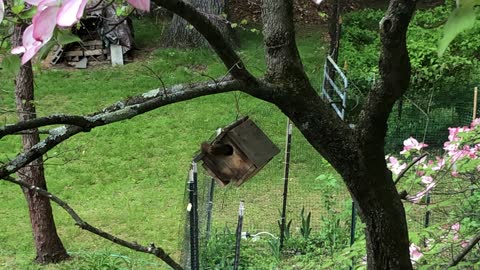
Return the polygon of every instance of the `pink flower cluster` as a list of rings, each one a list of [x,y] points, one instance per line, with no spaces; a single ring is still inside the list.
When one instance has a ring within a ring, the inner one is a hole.
[[[449,132],[448,141],[444,143],[444,148],[447,152],[450,157],[452,157],[452,161],[455,162],[465,157],[473,159],[477,159],[478,158],[477,154],[480,149],[480,144],[476,144],[472,146],[470,145],[465,145],[461,146],[460,141],[460,137],[457,135],[462,132],[469,132],[475,129],[475,127],[480,123],[479,119],[475,119],[472,123],[470,129],[469,127],[465,127],[449,128]]]
[[[12,49],[12,54],[19,54],[23,53],[22,60],[22,64],[27,62],[52,38],[55,27],[70,27],[79,21],[83,14],[88,0],[25,0],[26,3],[37,7],[37,11],[32,20],[32,24],[27,27],[23,34],[23,45]],[[149,11],[150,7],[150,0],[126,0],[134,7],[141,10]],[[3,17],[3,1],[1,0],[0,1],[2,9],[0,11],[0,18]]]
[[[403,142],[404,146],[403,151],[400,152],[401,155],[406,154],[406,153],[411,151],[412,150],[416,150],[418,151],[428,146],[428,145],[424,143],[420,143],[415,139],[412,137],[410,137]]]
[[[410,260],[411,258],[412,264],[413,264],[418,261],[422,256],[423,258],[423,253],[421,253],[420,248],[414,244],[412,243],[409,248],[410,256]]]
[[[401,171],[402,171],[406,168],[407,164],[406,163],[402,163],[396,158],[392,156],[387,156],[389,163],[388,161],[387,166],[395,175],[399,175]]]

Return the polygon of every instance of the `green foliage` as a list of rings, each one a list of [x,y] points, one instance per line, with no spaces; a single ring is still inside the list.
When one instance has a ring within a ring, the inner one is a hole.
[[[480,127],[478,123],[473,130],[465,128],[451,128],[449,140],[446,144],[448,150],[439,157],[421,160],[404,175],[398,185],[398,190],[405,190],[411,195],[418,194],[412,198],[420,198],[412,205],[407,204],[406,211],[410,223],[419,212],[425,215],[422,210],[426,206],[433,217],[427,227],[415,230],[409,232],[411,242],[421,247],[421,252],[425,255],[417,263],[420,269],[442,269],[448,266],[453,257],[460,253],[470,240],[474,238],[480,230],[480,219],[476,213],[480,197],[478,178],[479,174],[478,168],[480,163],[477,146],[480,141]],[[400,162],[396,165],[390,164],[390,166],[403,166],[412,162],[412,160],[421,154],[418,150],[412,149],[401,155]],[[464,259],[470,266],[480,258],[474,251]],[[425,194],[426,185],[433,184],[428,195]],[[431,202],[427,205],[427,196],[430,196]]]
[[[285,225],[284,235],[285,239],[289,239],[291,236],[291,225],[293,220],[289,220]],[[279,228],[280,233],[282,229],[281,227],[282,225],[281,223],[281,219],[277,220],[277,222]]]
[[[79,270],[126,270],[132,268],[132,262],[128,257],[120,255],[112,254],[87,254],[81,258],[83,262],[78,267]]]
[[[77,35],[71,34],[73,33],[69,30],[71,29],[65,30],[57,29],[55,32],[55,36],[57,41],[59,45],[66,45],[72,43],[78,42],[82,42],[82,41]]]
[[[440,56],[443,55],[447,47],[452,41],[452,40],[462,32],[473,27],[476,21],[477,13],[476,7],[480,5],[480,0],[458,0],[458,7],[451,13],[445,26],[443,36],[439,43],[438,52]]]
[[[214,231],[202,252],[201,257],[201,269],[210,270],[228,270],[233,269],[233,266],[235,254],[235,245],[236,241],[235,236],[226,226],[222,232]],[[276,238],[272,238],[267,240],[259,239],[254,241],[242,240],[241,247],[240,260],[239,269],[254,269],[265,270],[274,269],[276,264],[280,261],[279,240]]]
[[[300,214],[301,219],[301,223],[300,232],[302,236],[306,239],[308,239],[310,235],[312,229],[311,226],[311,212],[308,213],[306,217],[305,216],[304,211],[304,207],[303,207]]]
[[[459,78],[468,78],[477,66],[480,46],[480,31],[472,32],[467,35],[463,33],[460,38],[451,44],[451,50],[440,59],[437,54],[437,41],[441,35],[441,29],[428,27],[439,23],[451,13],[446,5],[431,9],[418,11],[410,25],[407,38],[412,70],[412,81],[410,95],[423,96],[432,88],[447,88],[451,86],[458,86]],[[339,62],[348,61],[348,75],[355,85],[364,93],[369,91],[378,75],[377,69],[380,45],[378,29],[378,24],[383,16],[383,11],[366,9],[361,11],[346,14],[344,20]]]
[[[447,127],[453,123],[459,123],[471,117],[471,111],[463,105],[454,108],[451,102],[467,104],[471,102],[472,91],[474,82],[480,80],[480,28],[477,27],[461,34],[454,41],[450,43],[449,48],[443,56],[439,58],[437,44],[443,33],[442,24],[451,13],[451,2],[431,9],[417,11],[410,25],[407,35],[407,43],[412,69],[410,86],[401,106],[395,107],[390,117],[387,144],[387,149],[396,149],[395,147],[401,146],[404,139],[413,136],[421,139],[426,131],[426,142],[433,145],[440,145]],[[380,47],[378,24],[384,14],[382,10],[366,10],[349,13],[344,16],[343,29],[339,59],[339,63],[348,62],[347,75],[350,83],[348,108],[347,115],[348,121],[355,122],[362,104],[367,94],[372,88],[379,75],[378,66]]]
[[[2,69],[6,72],[12,75],[12,76],[16,76],[20,69],[20,63],[21,65],[20,59],[18,55],[8,55],[4,57],[2,63]]]

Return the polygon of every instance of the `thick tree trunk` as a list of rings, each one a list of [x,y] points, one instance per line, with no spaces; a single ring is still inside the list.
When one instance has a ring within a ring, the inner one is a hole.
[[[406,30],[415,6],[414,1],[404,0],[393,0],[381,25],[381,33],[383,46],[380,64],[382,79],[376,89],[370,95],[360,120],[356,129],[351,129],[336,116],[330,106],[322,101],[310,84],[303,68],[296,45],[293,27],[292,0],[264,0],[263,13],[263,29],[266,51],[267,73],[266,80],[282,88],[271,98],[273,102],[292,120],[306,138],[332,165],[341,175],[359,209],[360,215],[366,226],[368,269],[383,270],[389,269],[404,270],[412,269],[409,253],[409,243],[406,219],[403,205],[394,185],[390,171],[386,167],[383,148],[386,131],[386,121],[394,103],[407,89],[410,76],[409,60],[406,51]]]
[[[186,48],[197,47],[204,47],[208,46],[208,43],[203,36],[186,21],[177,15],[174,15],[173,19],[163,35],[161,43],[164,47]],[[232,45],[238,41],[236,40],[234,30],[223,16],[226,12],[226,4],[228,0],[189,0],[188,2],[202,12],[208,15],[209,19],[219,28],[225,40]]]
[[[24,189],[24,193],[29,207],[29,212],[37,255],[35,261],[42,264],[61,262],[69,257],[57,233],[55,225],[50,202],[48,198],[42,196],[35,192]],[[34,95],[33,74],[31,61],[21,66],[15,81],[15,95],[17,114],[20,121],[36,118],[36,112],[34,102]],[[18,174],[21,180],[32,185],[47,189],[44,175],[43,158],[38,158],[27,166],[19,170]],[[22,135],[23,149],[27,151],[40,141],[38,129],[26,131],[28,134]],[[13,39],[15,44],[20,44],[21,36],[24,28],[16,25]]]

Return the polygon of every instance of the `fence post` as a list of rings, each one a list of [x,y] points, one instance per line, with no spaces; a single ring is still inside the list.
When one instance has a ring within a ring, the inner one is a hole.
[[[190,231],[190,250],[191,262],[190,262],[192,270],[199,270],[199,261],[198,238],[198,214],[197,195],[198,197],[197,188],[197,163],[194,161],[192,161],[192,166],[191,173],[189,181],[189,205]]]
[[[245,207],[244,209],[244,202],[240,200],[238,216],[238,221],[236,233],[236,242],[235,253],[234,266],[234,270],[239,270],[240,254],[241,239],[242,233],[243,219]]]
[[[473,108],[473,118],[472,120],[476,119],[477,104],[478,100],[478,87],[475,87],[474,90]]]
[[[210,237],[211,229],[211,224],[213,205],[213,199],[214,193],[215,181],[212,177],[211,182],[209,187],[208,196],[207,212],[206,229],[206,240],[208,241]]]
[[[290,153],[291,148],[292,130],[292,124],[289,118],[287,121],[286,142],[285,149],[285,157],[284,176],[284,180],[283,201],[281,218],[280,231],[280,242],[279,249],[282,250],[284,243],[286,224],[286,211],[287,205],[288,187],[289,175]]]
[[[430,192],[427,192],[426,197],[426,206],[427,210],[425,214],[424,226],[426,229],[429,225],[430,221],[431,212],[428,207],[431,201],[431,199]],[[428,239],[424,238],[424,247],[427,247],[427,240]]]
[[[356,202],[352,201],[351,221],[350,236],[350,246],[352,246],[354,244],[355,240],[356,220],[356,208],[355,203]],[[349,267],[350,270],[354,269],[353,268],[353,263],[354,259],[352,257],[352,266]]]

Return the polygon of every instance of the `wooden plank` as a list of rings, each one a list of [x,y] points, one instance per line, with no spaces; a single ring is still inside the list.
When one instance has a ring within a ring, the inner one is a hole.
[[[85,46],[103,46],[103,42],[100,40],[93,40],[89,41],[85,41],[81,43]]]
[[[67,57],[80,56],[96,56],[109,53],[107,49],[95,49],[93,50],[89,50],[81,51],[83,50],[72,51],[68,51],[63,54]]]
[[[227,135],[234,142],[236,143],[243,152],[253,163],[257,168],[261,168],[277,154],[281,151],[279,149],[265,134],[264,132],[249,119],[248,120],[231,130]]]

